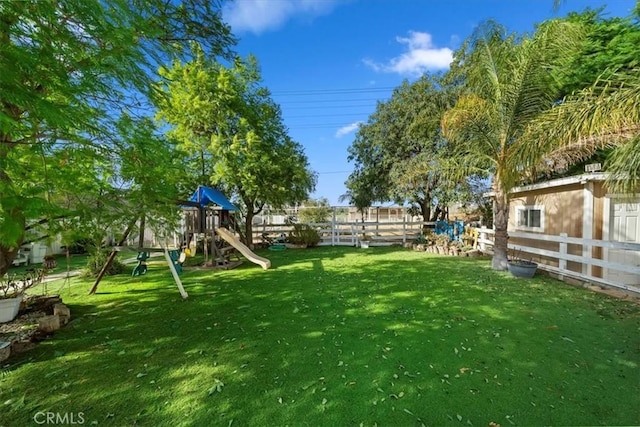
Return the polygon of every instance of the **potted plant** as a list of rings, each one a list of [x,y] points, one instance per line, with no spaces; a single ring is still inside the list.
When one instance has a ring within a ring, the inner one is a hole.
[[[361,238],[360,241],[360,247],[363,248],[369,248],[370,241],[368,235],[365,233],[363,233]]]
[[[19,280],[15,274],[11,276],[6,275],[0,279],[0,323],[10,322],[17,316],[26,291],[30,288],[40,283],[44,276],[44,270],[30,270]]]
[[[525,278],[532,278],[535,274],[537,270],[538,264],[534,262],[530,259],[526,260],[520,257],[521,251],[518,250],[510,260],[508,260],[507,266],[508,270],[514,277]]]
[[[57,267],[57,259],[55,255],[49,254],[44,256],[42,267],[47,270],[51,270]]]

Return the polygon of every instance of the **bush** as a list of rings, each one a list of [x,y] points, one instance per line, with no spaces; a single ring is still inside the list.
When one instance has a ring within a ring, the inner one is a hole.
[[[295,224],[293,230],[289,233],[288,240],[290,243],[298,245],[306,245],[307,247],[311,247],[315,246],[319,243],[321,239],[319,233],[315,229],[310,226],[306,224]]]
[[[87,271],[87,275],[93,276],[97,276],[102,269],[110,253],[110,250],[96,249],[88,256],[86,269]],[[127,266],[116,258],[112,262],[109,268],[105,273],[105,275],[114,275],[122,273],[126,270]]]

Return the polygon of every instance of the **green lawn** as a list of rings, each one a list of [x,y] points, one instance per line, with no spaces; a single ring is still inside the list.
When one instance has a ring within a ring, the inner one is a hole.
[[[48,274],[66,273],[68,266],[70,271],[86,268],[88,254],[82,254],[74,255],[69,256],[69,264],[67,267],[67,259],[65,255],[60,255],[56,256],[57,262],[57,266],[48,272]],[[23,274],[29,270],[42,268],[42,264],[23,265],[10,267],[8,274],[15,274],[19,276]]]
[[[489,260],[446,257],[392,248],[317,248],[309,250],[264,251],[259,253],[271,259],[273,268],[267,272],[248,262],[231,271],[187,271],[182,277],[190,299],[182,301],[166,265],[152,263],[146,276],[134,278],[123,275],[103,281],[96,296],[86,296],[91,281],[76,278],[63,298],[72,308],[73,322],[51,338],[0,371],[0,426],[36,425],[32,418],[37,412],[82,413],[85,425],[204,426],[348,426],[490,425],[640,425],[640,306],[540,277],[524,281],[490,270]]]

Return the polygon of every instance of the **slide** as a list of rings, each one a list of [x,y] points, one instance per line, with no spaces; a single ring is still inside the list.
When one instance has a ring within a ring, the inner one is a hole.
[[[259,256],[255,254],[234,235],[231,232],[224,228],[217,228],[216,233],[236,249],[246,258],[250,261],[261,266],[265,270],[270,268],[270,260]]]

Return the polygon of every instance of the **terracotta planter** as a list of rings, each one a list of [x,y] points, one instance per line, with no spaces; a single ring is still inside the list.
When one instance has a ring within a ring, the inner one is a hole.
[[[15,319],[19,312],[21,302],[22,302],[23,297],[21,294],[20,296],[13,298],[0,299],[0,323],[10,322]]]

